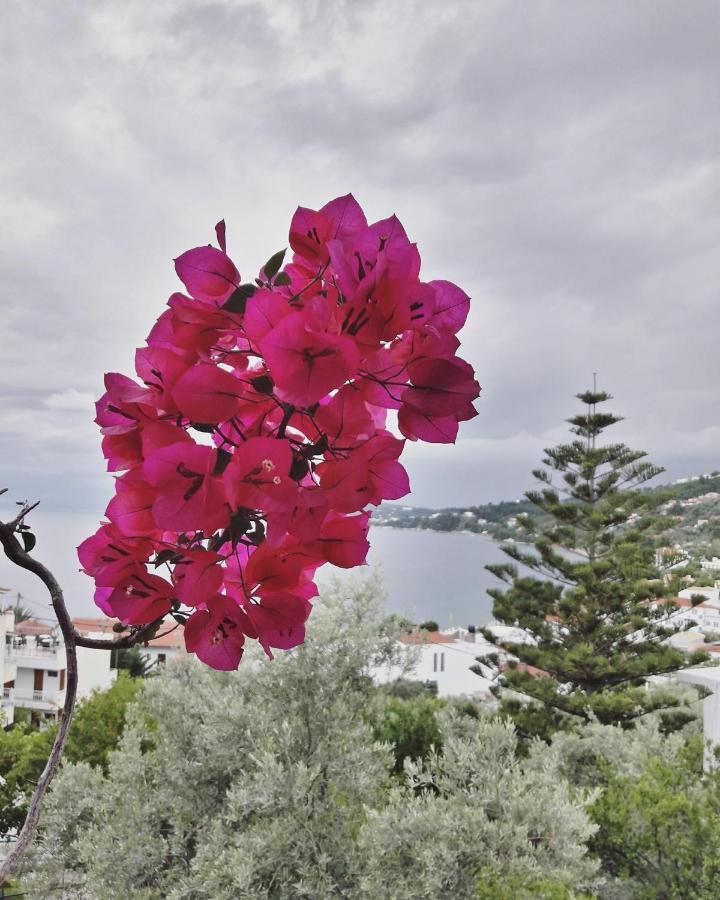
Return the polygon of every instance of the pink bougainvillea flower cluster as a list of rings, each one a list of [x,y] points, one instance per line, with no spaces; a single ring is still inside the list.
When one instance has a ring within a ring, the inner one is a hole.
[[[185,628],[186,648],[214,669],[237,669],[247,639],[257,640],[267,653],[302,643],[315,589],[314,572],[326,562],[347,569],[364,563],[368,549],[368,507],[409,493],[408,475],[399,460],[406,439],[445,443],[455,441],[459,422],[473,418],[479,389],[471,366],[457,356],[457,334],[468,314],[469,297],[450,281],[421,281],[419,252],[395,216],[370,225],[352,195],[334,200],[318,211],[298,208],[289,227],[293,260],[283,268],[284,252],[273,255],[252,283],[244,283],[227,253],[224,222],[216,226],[217,245],[190,249],[174,261],[186,293],[174,293],[136,356],[136,379],[109,373],[96,414],[109,471],[116,473],[115,492],[99,530],[78,548],[82,569],[96,580],[96,605],[128,627],[173,619]],[[402,440],[387,427],[388,410],[394,410]]]

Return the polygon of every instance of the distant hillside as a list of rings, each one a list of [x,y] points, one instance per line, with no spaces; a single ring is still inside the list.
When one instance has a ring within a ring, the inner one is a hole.
[[[524,499],[517,501],[506,501],[463,507],[442,508],[438,510],[384,503],[373,515],[373,524],[399,528],[416,528],[450,532],[455,531],[487,534],[497,540],[520,539],[523,534],[517,523],[518,514],[528,514],[537,519],[541,518],[531,503]],[[660,509],[661,514],[668,517],[669,529],[665,538],[668,544],[676,543],[689,551],[720,555],[720,471],[708,475],[698,476],[650,489],[664,494],[669,498]]]

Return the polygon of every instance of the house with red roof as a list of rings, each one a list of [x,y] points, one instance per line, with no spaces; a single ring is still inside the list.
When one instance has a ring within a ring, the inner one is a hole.
[[[464,640],[455,632],[426,631],[421,630],[402,634],[397,637],[399,661],[395,666],[376,666],[371,673],[376,683],[388,683],[400,678],[412,680],[435,686],[439,697],[489,697],[491,681],[474,673],[471,667],[477,664],[477,657],[495,649],[481,637],[473,635],[473,640]]]

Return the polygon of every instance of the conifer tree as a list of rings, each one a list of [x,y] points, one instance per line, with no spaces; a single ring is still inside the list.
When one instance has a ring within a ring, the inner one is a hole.
[[[648,676],[669,673],[708,658],[703,654],[686,655],[666,643],[668,636],[684,627],[672,617],[673,604],[652,602],[663,594],[663,585],[653,561],[659,519],[652,512],[665,500],[661,492],[640,489],[664,470],[645,460],[646,454],[621,444],[600,442],[604,431],[622,419],[597,407],[613,398],[595,390],[576,395],[586,410],[568,420],[574,440],[545,451],[543,467],[532,472],[541,487],[525,494],[538,513],[518,518],[532,550],[521,544],[506,544],[502,550],[514,562],[486,566],[509,587],[491,590],[495,620],[526,631],[528,641],[495,638],[489,630],[485,635],[500,648],[518,659],[504,666],[497,683],[503,711],[511,715],[522,734],[547,736],[555,730],[590,718],[630,726],[634,719],[655,710],[676,710],[667,716],[668,727],[676,727],[690,716],[680,708],[686,701],[671,691],[645,687]],[[498,670],[500,655],[491,654],[479,660],[478,673],[488,664]]]

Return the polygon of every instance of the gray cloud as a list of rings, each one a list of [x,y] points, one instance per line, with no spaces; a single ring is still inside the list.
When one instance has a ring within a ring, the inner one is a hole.
[[[3,481],[20,495],[42,495],[49,508],[103,509],[110,490],[85,401],[101,393],[104,370],[132,370],[132,357],[175,284],[171,258],[210,239],[216,219],[225,216],[233,255],[243,272],[252,274],[284,240],[295,205],[316,205],[351,189],[375,219],[396,210],[420,246],[427,275],[458,281],[475,299],[462,341],[484,387],[478,418],[464,426],[457,448],[408,447],[415,502],[437,505],[520,495],[543,446],[561,438],[563,419],[574,411],[572,397],[597,372],[627,418],[620,431],[677,475],[718,467],[717,247],[720,225],[718,6],[713,2],[490,2],[328,2],[128,2],[6,3],[0,48],[4,117],[0,138],[0,280],[3,289],[0,459]]]

